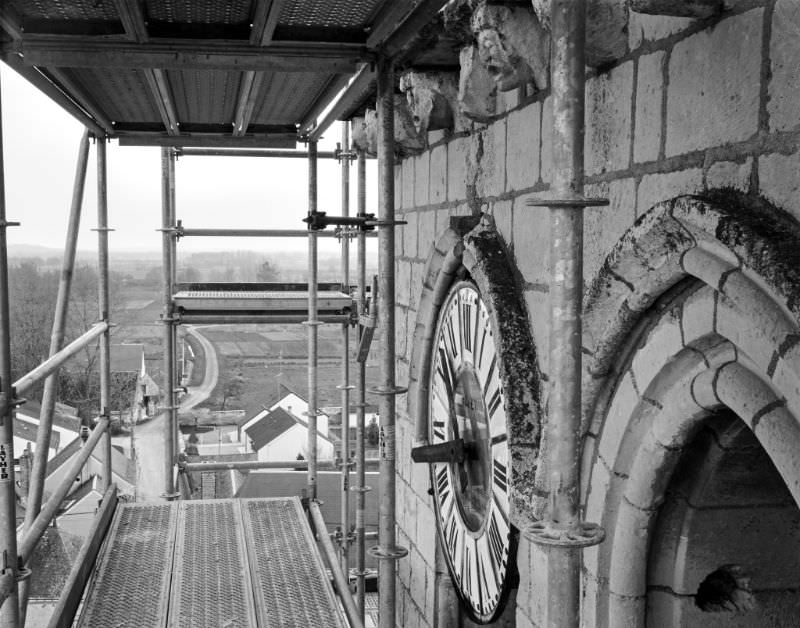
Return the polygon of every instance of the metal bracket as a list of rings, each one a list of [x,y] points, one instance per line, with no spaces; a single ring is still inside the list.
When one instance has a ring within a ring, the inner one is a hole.
[[[313,321],[305,320],[307,321],[302,321],[302,323],[301,324],[309,326],[319,326],[324,324],[323,322],[319,321]]]
[[[357,151],[344,151],[341,147],[341,143],[337,143],[336,149],[334,151],[334,155],[337,161],[341,162],[343,158],[348,158],[351,162],[357,158]]]
[[[375,227],[370,223],[374,222],[375,214],[369,214],[354,216],[327,216],[326,212],[320,211],[310,212],[302,221],[308,225],[309,231],[316,231],[323,230],[330,225],[345,226],[352,226],[364,231],[371,231]]]
[[[1,220],[0,221],[0,229],[6,229],[4,228],[11,227],[20,226],[21,224],[20,222]]]
[[[115,229],[108,227],[99,227],[95,228],[92,228],[91,231],[98,232],[112,232],[116,231]]]
[[[367,388],[366,392],[372,394],[383,396],[389,396],[405,394],[409,388],[400,386],[387,387],[381,386]]]
[[[381,227],[385,227],[389,226],[391,227],[404,225],[408,224],[407,221],[395,220],[368,220],[364,223],[368,228]]]
[[[592,546],[601,543],[605,537],[605,531],[600,525],[587,522],[579,522],[574,526],[564,527],[547,520],[542,520],[530,524],[524,531],[525,538],[538,545],[554,547],[579,548]]]
[[[367,485],[366,485],[362,487],[356,486],[351,486],[349,490],[355,492],[365,493],[373,490],[371,486]]]
[[[20,582],[28,579],[32,574],[32,570],[24,565],[20,565],[16,573],[15,577],[15,581]]]
[[[349,385],[339,384],[341,385],[337,385],[334,387],[338,390],[354,390],[356,387],[353,385],[347,384]]]
[[[567,198],[557,199],[532,199],[526,201],[526,206],[539,207],[549,207],[572,208],[578,209],[580,208],[598,206],[605,206],[609,205],[609,199],[603,198],[575,198],[571,199]]]
[[[379,560],[397,560],[408,555],[408,549],[401,546],[395,546],[390,549],[385,550],[379,545],[368,548],[367,552],[369,555]]]

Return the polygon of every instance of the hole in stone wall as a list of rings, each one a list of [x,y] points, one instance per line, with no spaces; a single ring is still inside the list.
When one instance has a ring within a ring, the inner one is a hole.
[[[750,587],[750,578],[742,567],[738,565],[723,565],[709,574],[700,584],[695,597],[695,603],[703,612],[741,612],[750,610],[755,607],[755,599]]]

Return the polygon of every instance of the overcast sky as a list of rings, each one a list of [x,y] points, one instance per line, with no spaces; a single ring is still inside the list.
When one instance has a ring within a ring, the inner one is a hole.
[[[77,154],[83,128],[76,120],[1,62],[0,73],[7,211],[8,219],[22,222],[22,226],[8,229],[9,244],[35,244],[62,249],[72,192]],[[176,168],[178,218],[188,227],[305,228],[301,220],[307,212],[307,161],[300,159],[185,157],[179,159]],[[161,192],[159,148],[121,147],[113,140],[108,146],[109,213],[111,253],[117,250],[152,250],[160,248]],[[266,241],[257,239],[187,238],[180,241],[179,250],[264,250],[305,246],[305,240]],[[336,160],[319,160],[319,210],[338,215],[341,210],[341,174]],[[96,226],[96,169],[95,152],[92,146],[85,191],[79,249],[96,249],[97,234],[90,230]],[[368,211],[376,211],[376,161],[368,161]],[[337,123],[319,145],[320,150],[332,150],[342,134]],[[355,163],[351,169],[351,214],[356,214]],[[334,246],[335,240],[324,240],[326,248]]]

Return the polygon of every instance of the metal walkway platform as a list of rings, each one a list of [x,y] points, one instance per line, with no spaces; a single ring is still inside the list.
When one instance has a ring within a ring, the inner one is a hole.
[[[236,322],[300,322],[308,318],[308,286],[304,284],[247,284],[206,283],[202,284],[177,284],[173,298],[177,316],[181,322],[192,323]],[[318,317],[321,322],[348,322],[353,304],[353,297],[341,291],[340,284],[318,284]]]
[[[344,627],[348,625],[336,599],[299,498],[200,500],[166,503],[144,503],[119,506],[88,588],[77,626],[83,628],[267,628]]]

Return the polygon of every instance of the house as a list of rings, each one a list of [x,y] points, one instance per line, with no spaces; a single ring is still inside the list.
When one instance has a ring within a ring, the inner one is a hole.
[[[158,385],[148,373],[143,344],[117,344],[111,346],[110,366],[112,381],[112,410],[120,412],[123,420],[136,423],[157,413],[157,409],[160,393],[160,389]]]
[[[308,458],[307,416],[308,404],[306,400],[294,393],[289,393],[270,408],[262,411],[241,426],[241,430],[246,436],[246,450],[256,452],[259,460],[293,460],[300,456]],[[338,439],[329,433],[329,417],[321,413],[317,418],[317,456],[319,460],[333,460],[335,449],[334,441]]]
[[[29,401],[17,409],[15,416],[13,429],[14,437],[13,447],[14,451],[18,455],[27,448],[32,452],[35,451],[35,447],[41,409],[41,404],[33,401]],[[53,424],[48,455],[48,461],[60,452],[59,451],[79,436],[81,422],[70,407],[57,403],[53,415]]]

